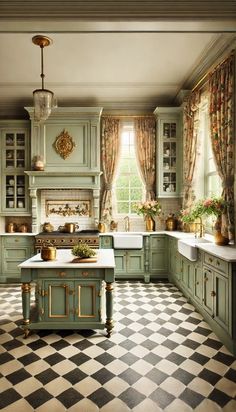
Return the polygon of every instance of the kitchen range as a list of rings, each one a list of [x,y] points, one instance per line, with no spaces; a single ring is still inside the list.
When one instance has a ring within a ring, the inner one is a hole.
[[[76,231],[72,233],[60,232],[61,231],[43,232],[40,233],[35,236],[35,245],[36,253],[40,253],[42,248],[44,244],[51,244],[58,249],[66,249],[71,248],[75,245],[80,243],[84,243],[89,245],[94,249],[99,249],[99,231],[95,229],[96,230],[84,229],[86,230]]]

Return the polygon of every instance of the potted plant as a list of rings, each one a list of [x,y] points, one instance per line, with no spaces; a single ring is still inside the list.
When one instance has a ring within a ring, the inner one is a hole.
[[[96,255],[96,252],[92,249],[86,244],[85,243],[81,243],[74,246],[73,247],[71,253],[75,256],[77,257],[72,261],[75,262],[75,263],[81,260],[81,259],[90,258]]]
[[[161,206],[158,201],[159,200],[148,200],[148,201],[137,203],[135,206],[136,213],[139,215],[143,215],[146,223],[146,230],[148,231],[152,231],[154,227],[154,218],[159,215],[160,215],[161,211]]]

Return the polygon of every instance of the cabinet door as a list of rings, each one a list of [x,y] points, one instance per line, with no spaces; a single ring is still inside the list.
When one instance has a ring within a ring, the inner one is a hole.
[[[154,112],[157,118],[157,135],[158,155],[156,160],[157,170],[157,195],[163,197],[176,197],[179,193],[179,185],[181,165],[180,158],[181,146],[181,123],[180,118],[181,112],[181,108],[176,107],[170,108],[162,107],[158,107]]]
[[[214,274],[214,293],[213,291],[214,299],[214,312],[215,320],[225,329],[231,333],[229,326],[229,284],[228,279],[223,276],[220,273],[216,272]]]
[[[65,282],[53,280],[45,280],[43,286],[43,290],[42,295],[44,296],[43,303],[43,307],[40,312],[43,313],[43,320],[51,322],[64,322],[73,321],[74,319],[73,301],[74,301],[74,281],[65,281]]]
[[[99,280],[97,281],[81,280],[75,282],[75,299],[74,303],[75,313],[75,320],[79,322],[92,322],[101,320],[101,310],[102,284]]]
[[[150,251],[149,260],[150,258],[149,265],[149,269],[150,273],[156,274],[161,273],[167,273],[167,263],[166,254],[164,250],[152,250]]]
[[[182,268],[183,269],[182,276],[182,280],[184,288],[188,291],[189,295],[193,293],[194,283],[194,263],[193,263],[186,259],[183,259]]]
[[[18,267],[19,264],[30,257],[34,254],[34,237],[28,236],[3,236],[2,241],[1,256],[2,264],[0,276],[0,282],[18,280],[20,279],[20,270]]]
[[[29,138],[27,129],[10,129],[2,131],[2,186],[3,190],[2,205],[2,211],[12,213],[10,214],[19,213],[24,213],[28,211],[28,202],[27,181],[24,172],[29,167]]]
[[[126,257],[126,253],[125,251],[121,251],[115,250],[115,265],[116,263],[115,272],[117,274],[126,274],[127,266]]]
[[[202,283],[203,279],[202,271],[202,267],[196,264],[194,268],[194,280],[193,291],[194,299],[199,302],[198,303],[202,304]]]
[[[127,273],[135,274],[139,274],[144,272],[144,256],[143,252],[135,251],[128,251],[127,253],[126,251],[127,267]]]
[[[213,271],[207,268],[208,267],[203,267],[203,305],[206,311],[212,316],[213,316],[214,310],[214,283],[214,276]]]
[[[168,252],[169,260],[168,258],[169,270],[170,277],[172,280],[172,278],[174,279],[176,275],[176,270],[177,252],[178,254],[177,247],[177,243],[176,239],[171,239],[170,237],[168,246],[169,248],[169,254]]]

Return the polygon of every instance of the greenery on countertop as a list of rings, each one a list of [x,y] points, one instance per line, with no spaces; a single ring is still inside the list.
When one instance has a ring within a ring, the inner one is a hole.
[[[194,222],[195,219],[201,217],[205,215],[208,216],[213,215],[217,217],[221,216],[226,211],[228,203],[221,197],[214,197],[210,198],[204,199],[198,201],[190,208],[185,209],[181,211],[181,220],[184,222],[189,223]]]
[[[73,246],[72,250],[72,254],[80,258],[88,258],[94,256],[95,256],[96,252],[92,249],[86,244],[85,243],[81,243],[74,246]]]

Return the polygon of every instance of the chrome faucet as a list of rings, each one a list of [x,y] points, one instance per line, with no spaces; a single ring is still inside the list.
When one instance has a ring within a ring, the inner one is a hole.
[[[130,220],[129,216],[127,216],[124,218],[125,226],[125,232],[129,232],[130,230]]]
[[[202,222],[202,218],[201,217],[197,218],[199,219],[199,222],[195,222],[195,236],[197,239],[198,235],[201,239],[204,235],[204,226]]]

